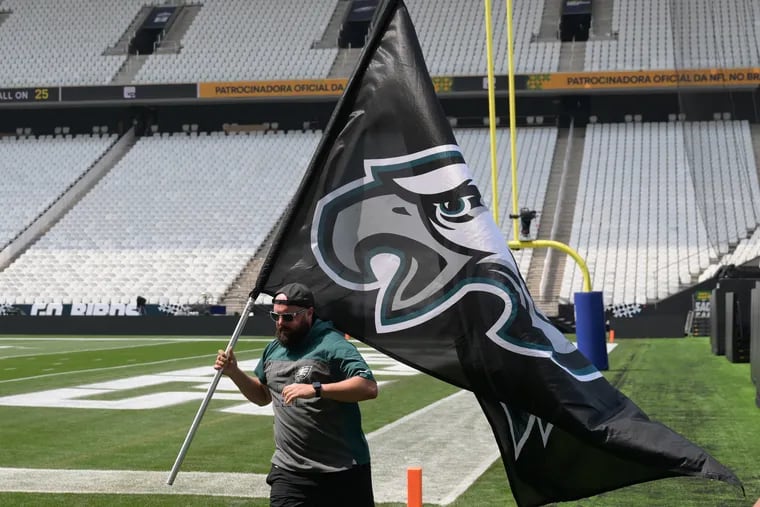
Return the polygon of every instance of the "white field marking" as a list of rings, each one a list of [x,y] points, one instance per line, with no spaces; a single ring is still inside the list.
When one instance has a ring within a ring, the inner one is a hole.
[[[191,472],[179,472],[173,486],[165,485],[169,472],[155,472],[123,470],[70,470],[11,468],[0,468],[0,490],[8,492],[71,493],[141,494],[225,496],[253,498],[269,496],[269,486],[265,483],[266,475],[262,474]]]
[[[211,365],[204,366],[153,374],[149,374],[71,387],[54,389],[0,397],[0,406],[13,406],[59,408],[111,409],[126,410],[143,410],[168,407],[192,401],[204,400],[209,385],[216,372]],[[272,415],[272,407],[256,407],[245,399],[229,378],[222,377],[217,388],[220,392],[216,399],[240,401],[240,405],[225,408],[224,411],[254,415]],[[90,397],[149,387],[178,382],[191,384],[187,390],[157,392],[118,399],[85,399]],[[376,375],[404,376],[409,374],[400,363],[377,353],[368,353],[368,362],[374,366],[381,366],[373,370]],[[239,367],[245,371],[254,371],[260,359],[239,361]],[[409,369],[414,374],[418,374],[417,370]]]
[[[122,347],[112,347],[89,349],[79,349],[75,351],[65,351],[35,354],[30,354],[26,356],[9,356],[15,358],[34,356],[52,355],[76,352],[88,352],[104,350],[108,351],[149,346],[163,345],[175,342],[210,342],[216,340],[210,339],[153,338],[147,339],[114,339],[100,338],[96,339],[74,338],[46,338],[44,339],[33,339],[37,341],[91,341],[95,342],[102,341],[119,341],[129,343],[134,345]],[[395,360],[367,346],[358,346],[356,342],[352,340],[366,361],[375,364],[392,364],[401,366],[400,371],[406,369],[416,371],[412,368],[402,364]],[[272,338],[252,339],[244,339],[240,338],[238,342],[271,342]],[[158,341],[161,343],[137,344],[138,341]],[[1,346],[0,348],[29,348],[27,347]],[[20,338],[10,338],[10,340],[23,340]],[[6,339],[7,338],[0,338],[0,342]]]
[[[2,380],[0,380],[0,384],[5,383],[22,381],[50,377],[59,375],[63,375],[93,372],[131,368],[138,366],[143,366],[161,364],[185,360],[204,358],[213,358],[213,354],[202,354],[204,355],[190,356],[143,363],[97,368],[93,368],[82,370],[74,370],[26,377]],[[252,349],[241,352],[242,353],[249,353],[258,349]],[[96,361],[102,359],[95,359]]]
[[[0,336],[0,342],[9,341],[24,341],[35,342],[58,341],[84,341],[88,342],[109,341],[122,341],[126,342],[145,341],[193,342],[201,342],[224,341],[225,337],[213,337],[203,338],[181,337],[175,338],[166,336],[164,337],[135,337],[131,335],[124,337],[99,337],[95,338],[73,337],[51,337],[45,336],[44,338],[38,337],[12,337]],[[272,338],[248,338],[240,337],[237,342],[267,342],[272,341]],[[228,337],[225,342],[230,340]]]
[[[179,342],[212,342],[217,340],[212,339],[178,338],[139,338],[135,339],[121,338],[98,338],[94,339],[82,338],[7,338],[2,337],[0,342],[7,340],[18,341],[22,340],[27,341],[37,341],[41,342],[50,341],[76,341],[97,342],[104,341],[125,342],[132,343],[133,345],[122,347],[107,347],[82,349],[40,353],[8,356],[0,357],[0,360],[7,359],[13,359],[70,353],[119,350],[126,349],[169,344]],[[240,338],[237,342],[269,342],[272,338],[261,339],[257,338],[247,339]],[[0,349],[5,348],[23,348],[28,349],[34,347],[0,346]],[[138,341],[154,342],[158,341],[160,343],[147,343],[139,344]]]
[[[54,352],[35,353],[31,354],[17,355],[0,357],[0,360],[7,359],[15,359],[31,357],[40,357],[54,355],[67,354],[85,352],[108,351],[126,350],[131,349],[145,347],[157,346],[169,344],[174,342],[160,342],[158,343],[152,343],[134,344],[122,347],[105,347],[101,348],[69,350]]]
[[[496,443],[483,413],[471,393],[459,392],[405,416],[366,436],[372,451],[373,482],[376,500],[380,502],[406,502],[406,485],[405,468],[423,465],[423,496],[426,502],[446,505],[452,502],[476,480],[498,457]],[[180,472],[173,486],[164,484],[169,472],[150,472],[115,470],[69,470],[0,468],[0,491],[132,494],[174,494],[266,498],[270,493],[263,474]],[[226,377],[222,377],[219,389],[228,391],[234,388],[223,385]],[[469,474],[461,475],[460,470],[471,466]],[[444,475],[446,480],[438,480],[439,474]]]
[[[410,414],[387,426],[367,435],[372,455],[373,486],[376,502],[406,503],[406,467],[423,465],[423,493],[426,503],[444,504],[454,500],[474,482],[498,457],[498,451],[487,422],[471,393],[459,392]],[[270,493],[263,474],[184,472],[180,471],[173,486],[165,485],[169,472],[156,472],[121,470],[68,470],[13,468],[0,468],[0,491],[11,492],[140,494],[229,496],[248,498],[267,498]],[[462,474],[462,469],[471,466],[471,473]]]
[[[446,505],[452,502],[472,485],[474,481],[498,459],[500,454],[490,426],[473,394],[467,390],[458,392],[399,419],[367,435],[373,463],[372,468],[376,502],[399,502],[399,493],[405,493],[406,468],[420,466],[423,471],[423,497],[426,503]]]
[[[609,353],[617,347],[618,343],[614,342],[612,343],[606,342],[606,347],[607,353]],[[577,348],[577,343],[578,342],[574,341],[570,343],[573,343]]]

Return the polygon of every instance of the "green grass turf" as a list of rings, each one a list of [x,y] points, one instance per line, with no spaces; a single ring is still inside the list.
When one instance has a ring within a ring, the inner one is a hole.
[[[610,367],[604,376],[641,407],[651,418],[664,423],[701,446],[736,473],[746,489],[746,499],[737,488],[719,482],[692,478],[666,479],[628,487],[579,501],[561,503],[570,506],[733,506],[751,506],[760,496],[760,410],[754,405],[754,387],[750,380],[748,364],[731,364],[725,357],[711,355],[709,339],[700,337],[680,339],[640,339],[618,340],[619,345],[609,357]],[[516,506],[510,493],[499,487],[506,476],[501,463],[497,462],[466,492],[452,506]]]
[[[752,506],[760,494],[760,411],[754,404],[754,387],[749,378],[749,364],[732,364],[721,356],[712,356],[707,338],[619,340],[617,349],[610,355],[610,368],[604,375],[651,416],[699,444],[737,474],[744,484],[747,495],[724,483],[690,478],[669,479],[628,487],[581,501],[561,504],[584,506]],[[0,407],[0,467],[97,468],[169,471],[197,407],[195,402],[162,409],[133,411],[90,410]],[[50,375],[39,364],[27,369],[21,358],[0,359],[0,396],[204,365],[213,361],[215,350],[225,345],[225,338],[211,338],[205,342],[140,343],[136,338],[129,349],[84,342],[32,355],[47,368],[60,361],[62,370]],[[272,452],[271,420],[220,412],[214,409],[233,401],[213,400],[185,460],[182,470],[266,473]],[[268,505],[268,500],[192,496],[0,493],[0,505],[61,506],[100,505],[198,506],[203,505]],[[424,375],[399,378],[382,389],[380,398],[362,404],[365,431],[370,432],[400,417],[454,392],[454,388]],[[495,462],[453,505],[459,507],[515,506],[500,460]],[[264,342],[242,341],[238,347],[240,359],[256,358]],[[217,452],[219,439],[235,443],[225,455]],[[109,367],[91,365],[98,358]],[[8,356],[7,349],[0,349],[0,357]],[[0,346],[9,344],[0,335]],[[4,372],[10,365],[24,365]],[[102,350],[87,351],[88,346]]]
[[[232,498],[228,497],[211,497],[188,495],[174,495],[170,496],[152,495],[117,495],[95,494],[91,495],[65,494],[6,493],[8,494],[0,494],[0,504],[4,506],[25,507],[59,507],[63,506],[90,507],[158,507],[171,506],[193,507],[269,507],[269,499]]]

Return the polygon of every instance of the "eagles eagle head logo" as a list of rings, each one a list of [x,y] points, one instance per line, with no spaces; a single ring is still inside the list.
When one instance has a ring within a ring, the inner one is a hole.
[[[364,160],[364,176],[327,193],[317,204],[311,231],[311,247],[319,266],[336,283],[348,289],[363,292],[376,291],[375,326],[378,333],[394,332],[419,326],[441,314],[470,294],[487,295],[483,300],[499,310],[493,322],[488,322],[483,334],[500,347],[519,354],[550,359],[580,380],[590,380],[601,375],[594,368],[576,371],[562,362],[563,355],[570,355],[577,350],[535,307],[505,240],[485,207],[458,145],[443,145],[400,157]]]

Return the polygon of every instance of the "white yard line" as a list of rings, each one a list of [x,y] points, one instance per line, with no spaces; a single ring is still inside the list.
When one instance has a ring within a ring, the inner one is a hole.
[[[372,455],[373,479],[376,502],[406,502],[406,471],[408,467],[423,466],[423,498],[426,503],[445,504],[452,502],[476,480],[498,457],[498,451],[490,429],[473,395],[467,392],[460,392],[427,406],[367,435]],[[0,468],[0,491],[13,492],[142,494],[179,494],[240,497],[268,497],[269,491],[264,474],[185,472],[180,471],[173,486],[165,485],[169,472],[157,472],[118,470],[69,470],[10,468]],[[471,471],[463,475],[463,470]]]
[[[179,473],[173,486],[167,485],[168,472],[156,472],[121,470],[66,470],[15,468],[0,468],[0,490],[10,492],[73,493],[144,494],[170,494],[251,497],[269,497],[269,487],[265,482],[265,474],[186,472]]]
[[[151,347],[175,343],[172,341],[163,341],[155,343],[148,343],[134,344],[126,346],[78,349],[74,350],[65,350],[54,352],[49,352],[26,354],[22,355],[4,356],[0,357],[0,360],[9,359],[13,359],[31,357],[38,357],[54,355],[71,354],[85,352],[110,351],[124,350],[143,347]]]
[[[0,342],[9,341],[25,341],[36,342],[57,341],[85,341],[89,342],[106,341],[157,341],[182,342],[197,342],[224,341],[226,337],[191,338],[193,337],[179,337],[175,338],[169,337],[141,337],[132,335],[121,337],[58,337],[7,337],[0,334]],[[269,342],[273,338],[246,338],[242,337],[237,341],[242,342]],[[226,338],[227,342],[230,339]]]
[[[460,391],[452,395],[405,416],[366,436],[371,449],[375,498],[377,502],[406,502],[406,471],[408,467],[423,467],[423,500],[429,504],[446,505],[452,502],[472,485],[477,478],[499,458],[499,451],[489,425],[472,392]],[[121,470],[67,470],[12,468],[0,468],[0,491],[53,493],[174,494],[241,497],[268,497],[269,491],[264,474],[180,472],[173,486],[165,485],[169,472],[156,472]],[[136,366],[135,364],[84,371],[98,371]],[[181,358],[142,364],[158,364],[193,358]],[[39,378],[58,374],[52,374],[26,378]],[[608,352],[617,344],[608,345]]]
[[[215,357],[213,351],[212,353],[193,356],[188,356],[157,361],[107,367],[86,369],[82,370],[76,370],[39,375],[27,377],[0,380],[0,384],[6,383],[23,381],[51,377],[61,375],[66,375],[80,373],[98,372],[151,365],[164,364],[178,361],[205,358],[210,358],[211,361]],[[259,348],[238,352],[238,356],[251,352],[260,352]]]
[[[408,467],[421,467],[423,476],[422,482],[424,502],[442,505],[449,504],[470,487],[474,482],[500,455],[491,428],[473,394],[468,391],[460,391],[452,395],[404,417],[368,435],[367,438],[371,449],[375,498],[379,502],[406,502],[406,475]]]

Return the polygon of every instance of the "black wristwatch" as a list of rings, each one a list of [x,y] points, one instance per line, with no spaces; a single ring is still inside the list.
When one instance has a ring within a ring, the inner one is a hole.
[[[312,385],[315,391],[315,397],[319,398],[322,394],[322,386],[320,382],[313,382]]]

